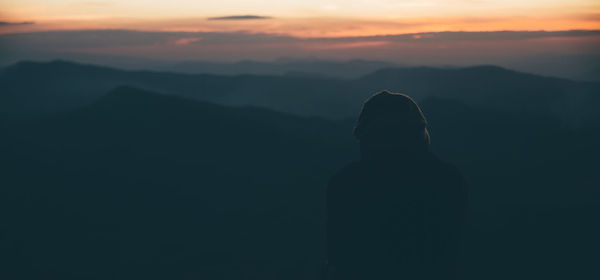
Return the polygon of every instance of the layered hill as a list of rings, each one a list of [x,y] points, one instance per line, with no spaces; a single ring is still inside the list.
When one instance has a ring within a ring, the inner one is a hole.
[[[14,277],[35,278],[96,277],[139,278],[154,279],[195,277],[217,278],[230,273],[265,279],[301,279],[302,273],[318,275],[313,263],[290,270],[289,264],[302,264],[309,259],[317,262],[323,258],[324,237],[322,229],[325,185],[330,175],[346,161],[355,156],[350,127],[321,119],[297,117],[264,109],[247,107],[232,108],[149,92],[129,87],[119,87],[90,104],[74,111],[44,118],[19,121],[3,127],[4,134],[0,142],[2,176],[0,180],[2,213],[16,213],[3,216],[1,248]],[[256,266],[269,266],[273,275],[256,270]]]
[[[483,66],[463,68],[385,68],[356,79],[341,79],[304,75],[269,76],[265,75],[245,75],[225,76],[202,74],[184,74],[168,72],[128,71],[62,61],[46,62],[22,62],[5,68],[0,75],[0,113],[15,115],[25,115],[66,111],[92,102],[113,88],[122,85],[128,85],[225,105],[252,105],[304,116],[318,116],[337,119],[351,118],[356,115],[363,100],[375,92],[385,89],[408,94],[419,100],[434,97],[459,100],[465,104],[505,112],[550,116],[561,119],[566,125],[578,127],[598,122],[600,118],[597,108],[600,104],[600,83],[578,82],[517,72],[493,66]]]

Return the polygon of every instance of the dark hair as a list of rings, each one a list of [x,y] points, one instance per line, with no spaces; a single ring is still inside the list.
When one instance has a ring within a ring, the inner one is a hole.
[[[428,140],[429,136],[427,130],[427,120],[419,107],[413,99],[404,94],[394,93],[384,90],[373,95],[364,102],[362,109],[354,129],[354,135],[359,141],[368,135],[373,126],[382,126],[391,129],[398,129],[409,132],[411,131],[425,133],[425,136]]]

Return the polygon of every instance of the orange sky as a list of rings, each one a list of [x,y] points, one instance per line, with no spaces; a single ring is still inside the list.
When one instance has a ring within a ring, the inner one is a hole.
[[[0,34],[47,30],[100,29],[128,29],[152,31],[246,31],[254,33],[274,33],[305,37],[361,36],[439,31],[545,30],[600,29],[600,1],[594,0],[534,0],[526,1],[504,0],[436,0],[412,1],[372,0],[318,1],[314,0],[294,1],[285,0],[275,1],[258,0],[254,1],[228,0],[215,1],[165,0],[94,1],[82,0],[3,0],[0,4],[0,21],[12,23],[0,26]],[[255,15],[269,17],[262,19],[234,20],[209,20],[209,18],[230,15]],[[34,24],[16,24],[27,21]]]
[[[346,60],[353,59],[376,60],[412,65],[467,65],[492,64],[547,75],[597,80],[598,58],[600,54],[600,0],[301,0],[26,0],[0,0],[0,65],[7,65],[22,60],[43,60],[62,59],[104,64],[120,67],[149,67],[149,61],[230,61],[250,60],[269,61],[283,57]],[[37,32],[35,31],[66,31],[70,32]]]

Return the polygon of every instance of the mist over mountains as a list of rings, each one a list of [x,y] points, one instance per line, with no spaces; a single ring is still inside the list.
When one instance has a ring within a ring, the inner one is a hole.
[[[232,63],[205,62],[199,61],[179,62],[169,66],[164,66],[164,70],[175,72],[195,74],[241,75],[243,74],[266,75],[306,76],[311,77],[354,79],[383,68],[400,67],[398,64],[379,61],[360,60],[338,61],[333,61],[314,59],[280,58],[272,62],[265,62],[249,60],[245,60]]]
[[[365,98],[382,89],[406,93],[419,100],[432,97],[462,100],[466,105],[479,106],[500,111],[524,113],[557,117],[567,126],[581,126],[596,121],[598,117],[597,107],[599,103],[597,92],[600,92],[600,83],[578,82],[517,72],[493,66],[482,66],[453,69],[423,67],[409,68],[385,68],[354,79],[343,79],[304,75],[243,75],[227,76],[204,74],[183,74],[171,72],[139,71],[125,71],[111,68],[60,61],[46,62],[22,62],[5,68],[0,76],[0,86],[5,90],[1,97],[0,113],[19,115],[58,112],[89,104],[113,88],[122,85],[128,85],[225,105],[245,105],[267,107],[278,111],[307,116],[318,116],[336,119],[351,118],[356,114]],[[34,76],[35,82],[29,82]]]
[[[328,76],[355,78],[386,66],[418,66],[441,67],[445,66],[464,67],[475,65],[495,65],[524,72],[583,81],[600,81],[599,30],[525,31],[514,31],[430,32],[361,36],[312,37],[306,38],[284,33],[265,33],[248,31],[214,32],[147,31],[120,29],[99,29],[95,30],[58,30],[0,34],[0,66],[6,66],[24,60],[44,60],[59,59],[134,70],[175,71],[179,72],[234,75],[241,74],[279,75],[288,72],[310,72]]]
[[[286,75],[215,75],[123,70],[58,61],[48,63],[24,62],[3,69],[0,75],[0,155],[0,211],[0,261],[7,265],[0,273],[8,279],[137,279],[318,279],[324,258],[324,191],[329,177],[342,165],[358,158],[358,146],[352,136],[353,123],[364,98],[383,88],[415,96],[429,120],[433,152],[459,167],[469,182],[471,218],[467,248],[468,264],[467,279],[547,279],[588,278],[596,273],[595,257],[600,247],[597,224],[600,177],[597,171],[600,135],[598,113],[599,83],[577,82],[516,72],[493,66],[446,69],[424,67],[381,69],[355,79]]]

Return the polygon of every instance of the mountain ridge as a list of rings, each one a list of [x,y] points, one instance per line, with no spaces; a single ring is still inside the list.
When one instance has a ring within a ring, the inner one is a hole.
[[[409,94],[418,101],[431,97],[459,99],[469,105],[480,106],[517,113],[527,111],[541,114],[561,116],[567,122],[578,122],[581,118],[586,122],[597,117],[594,111],[600,90],[600,83],[574,81],[519,72],[496,66],[483,65],[464,68],[409,67],[403,68],[384,68],[356,79],[346,80],[306,75],[284,75],[278,76],[249,74],[230,76],[149,71],[132,71],[57,60],[45,63],[25,61],[4,69],[0,77],[0,85],[4,90],[0,95],[0,113],[21,115],[49,113],[70,110],[90,103],[116,87],[126,85],[228,106],[257,106],[301,116],[316,116],[331,119],[344,119],[354,117],[363,101],[372,94],[384,89]]]

